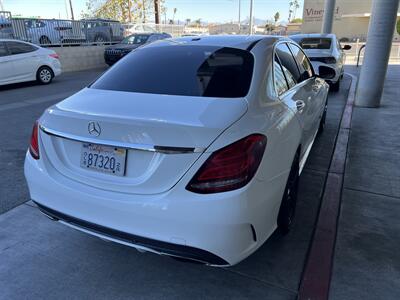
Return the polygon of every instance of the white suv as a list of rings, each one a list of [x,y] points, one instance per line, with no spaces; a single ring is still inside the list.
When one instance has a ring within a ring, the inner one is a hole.
[[[351,46],[349,45],[341,46],[335,34],[297,34],[289,37],[296,42],[302,47],[312,63],[314,69],[317,74],[321,73],[321,69],[328,68],[335,70],[335,76],[326,81],[330,84],[333,91],[338,91],[340,88],[340,80],[342,79],[344,70],[343,69],[344,59],[345,55],[343,50],[350,50]]]

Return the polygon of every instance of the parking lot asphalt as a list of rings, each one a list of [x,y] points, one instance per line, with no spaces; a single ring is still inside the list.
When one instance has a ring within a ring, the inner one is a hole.
[[[66,83],[61,76],[52,86],[27,85],[20,87],[1,88],[0,93],[0,126],[8,129],[5,137],[0,140],[0,167],[3,171],[0,181],[0,208],[3,213],[0,217],[0,299],[84,298],[113,299],[137,298],[141,299],[150,298],[198,299],[203,298],[233,299],[245,298],[296,299],[304,266],[311,240],[327,173],[351,78],[345,75],[341,91],[329,95],[326,130],[317,138],[301,177],[297,213],[293,229],[285,238],[275,233],[258,251],[236,266],[228,268],[213,268],[195,264],[179,262],[169,258],[147,253],[140,253],[132,248],[100,240],[51,221],[41,215],[31,202],[19,205],[30,200],[23,176],[23,162],[33,122],[45,108],[63,98],[60,93],[74,92],[95,78],[101,71],[64,74]],[[1,110],[2,106],[23,102],[22,106]],[[37,103],[28,104],[32,94]],[[51,101],[49,95],[55,95]]]
[[[4,86],[0,86],[0,123],[3,133],[0,139],[0,168],[1,172],[0,181],[0,214],[16,206],[25,202],[28,198],[28,193],[23,175],[23,164],[25,153],[27,149],[32,128],[34,122],[46,108],[69,96],[83,88],[98,77],[104,71],[104,69],[87,71],[66,73],[54,79],[53,83],[45,86],[39,85],[34,82],[22,83]]]

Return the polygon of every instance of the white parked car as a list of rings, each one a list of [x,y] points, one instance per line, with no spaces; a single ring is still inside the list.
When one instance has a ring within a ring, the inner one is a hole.
[[[298,43],[302,47],[309,58],[317,74],[319,73],[321,69],[328,68],[333,69],[335,73],[332,78],[326,80],[331,84],[332,90],[337,91],[340,89],[340,82],[343,77],[344,69],[344,61],[345,55],[343,50],[350,50],[351,46],[349,45],[341,46],[335,34],[301,34],[290,36],[290,38]]]
[[[290,229],[294,217],[299,177],[318,131],[323,128],[326,114],[328,86],[323,79],[315,76],[307,57],[295,43],[286,38],[257,36],[211,36],[194,38],[190,37],[159,41],[137,49],[119,61],[90,86],[46,110],[34,126],[30,146],[25,162],[25,173],[31,198],[48,217],[95,236],[156,253],[189,259],[217,266],[234,265],[258,249],[278,227],[284,233]]]
[[[10,84],[19,82],[32,81],[36,80],[42,84],[49,84],[55,76],[61,75],[61,66],[58,54],[53,50],[42,48],[36,45],[30,43],[9,39],[0,39],[0,85]]]

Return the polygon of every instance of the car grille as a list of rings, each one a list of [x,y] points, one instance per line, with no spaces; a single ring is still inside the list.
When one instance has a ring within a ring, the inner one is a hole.
[[[111,50],[107,50],[106,53],[108,55],[113,55],[117,56],[118,54],[118,56],[122,54],[122,51],[117,49],[109,49]]]

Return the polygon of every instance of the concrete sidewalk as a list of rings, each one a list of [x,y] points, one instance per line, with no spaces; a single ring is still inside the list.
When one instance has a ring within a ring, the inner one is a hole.
[[[338,228],[330,293],[330,299],[400,299],[400,144],[400,66],[389,66],[381,107],[377,109],[354,107],[347,157]],[[354,67],[350,67],[346,70],[357,75],[359,70]]]

